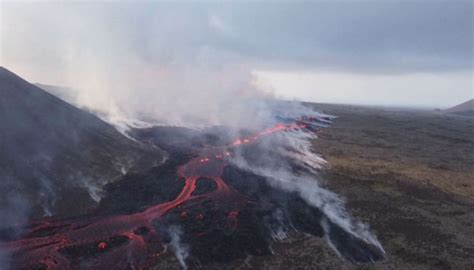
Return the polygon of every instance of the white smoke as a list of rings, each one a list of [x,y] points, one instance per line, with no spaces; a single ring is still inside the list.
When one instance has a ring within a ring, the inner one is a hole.
[[[171,238],[170,244],[171,248],[179,262],[183,268],[183,269],[187,269],[187,266],[185,261],[186,259],[189,255],[189,246],[181,242],[181,239],[182,231],[180,227],[173,225],[168,228],[168,232]]]
[[[327,163],[312,150],[308,133],[300,131],[295,132],[280,134],[273,139],[261,143],[269,143],[281,146],[277,148],[273,147],[280,155],[293,157],[297,160],[296,164],[303,164],[309,173],[303,173],[297,174],[291,170],[291,165],[287,164],[282,164],[280,160],[272,162],[272,159],[266,159],[262,162],[253,163],[249,163],[247,159],[238,154],[232,159],[232,163],[240,168],[265,177],[270,185],[276,188],[290,192],[296,192],[306,203],[317,208],[324,213],[325,217],[333,223],[352,235],[383,250],[382,246],[374,234],[371,233],[367,225],[355,220],[349,215],[345,209],[343,200],[336,194],[322,187],[316,178],[315,173]],[[321,224],[327,236],[329,231],[323,220]],[[330,237],[325,238],[330,242]],[[330,243],[333,248],[335,246]]]
[[[43,216],[52,216],[53,209],[55,205],[56,199],[56,193],[52,186],[52,185],[51,181],[40,174],[37,174],[38,179],[41,184],[40,186],[39,195],[43,212]]]
[[[271,236],[273,240],[281,241],[286,239],[288,236],[288,229],[285,223],[285,220],[283,212],[281,209],[276,209],[272,214],[272,221],[270,224],[266,224],[267,226],[271,231]]]
[[[272,97],[258,86],[252,71],[254,67],[245,57],[209,44],[208,39],[219,40],[224,35],[232,35],[232,27],[226,27],[224,22],[210,11],[198,10],[192,5],[170,6],[164,3],[74,3],[66,4],[40,3],[19,4],[5,3],[5,24],[0,27],[8,35],[9,24],[46,42],[35,42],[35,52],[41,51],[45,54],[23,55],[29,54],[31,50],[24,50],[21,55],[25,57],[37,57],[49,65],[40,68],[51,81],[39,81],[43,83],[67,86],[56,89],[55,94],[80,107],[94,111],[105,120],[113,124],[122,132],[129,127],[143,127],[149,124],[159,124],[188,126],[206,126],[223,124],[242,127],[249,124],[248,120],[256,117],[258,106],[251,101]],[[31,36],[24,36],[15,31],[17,38],[7,44],[12,51],[10,57],[15,58],[17,47],[27,43]],[[19,71],[29,69],[18,67]],[[44,11],[51,16],[43,16]],[[40,32],[42,36],[34,36]]]
[[[293,119],[303,115],[316,114],[308,108],[294,102],[279,102],[259,87],[252,75],[253,63],[243,56],[206,43],[210,39],[219,41],[222,36],[231,37],[238,34],[220,18],[204,9],[197,12],[194,5],[170,7],[163,3],[139,4],[92,3],[86,4],[77,3],[69,5],[35,4],[14,6],[13,11],[5,18],[3,28],[20,29],[20,33],[42,33],[42,40],[54,40],[54,43],[36,43],[35,57],[49,63],[50,73],[59,78],[60,83],[68,86],[68,99],[78,106],[88,108],[124,132],[130,127],[144,127],[157,124],[196,127],[219,125],[250,129],[278,122],[277,116]],[[308,175],[296,175],[280,161],[265,160],[264,164],[249,164],[245,158],[237,156],[232,162],[239,167],[266,177],[271,185],[277,188],[298,193],[307,203],[320,209],[329,220],[355,236],[380,247],[380,243],[365,225],[352,220],[345,210],[343,201],[335,194],[321,187],[315,178]],[[294,132],[275,136],[279,143],[265,146],[296,161],[315,174],[326,162],[311,150],[308,133]],[[170,227],[171,246],[183,268],[190,249],[181,242],[181,230],[177,227]],[[88,185],[91,197],[97,200],[101,199],[93,185]],[[19,44],[29,44],[28,40],[34,36],[19,37]],[[36,51],[53,52],[43,56]],[[22,50],[20,54],[28,54],[30,50]],[[45,11],[52,16],[42,16]],[[38,31],[40,27],[49,31]]]

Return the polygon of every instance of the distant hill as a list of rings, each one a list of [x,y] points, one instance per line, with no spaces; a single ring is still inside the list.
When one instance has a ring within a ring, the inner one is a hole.
[[[0,67],[0,195],[0,217],[11,217],[8,221],[2,220],[0,227],[19,222],[27,216],[37,216],[53,214],[69,215],[85,213],[94,207],[99,197],[102,186],[117,179],[126,171],[150,167],[162,161],[164,156],[162,151],[126,138],[113,127],[92,114],[77,108],[24,80],[7,69]]]
[[[469,116],[474,116],[474,99],[472,99],[460,104],[455,106],[448,109],[444,110],[444,112],[449,113],[462,115]]]

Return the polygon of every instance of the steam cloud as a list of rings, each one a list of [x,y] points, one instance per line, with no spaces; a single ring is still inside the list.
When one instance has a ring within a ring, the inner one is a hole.
[[[321,225],[325,233],[325,237],[330,245],[339,255],[338,244],[331,236],[331,228],[328,224],[328,220],[351,235],[384,251],[382,246],[374,234],[371,233],[367,225],[353,219],[346,211],[344,205],[344,201],[336,194],[322,187],[318,182],[317,177],[319,169],[326,165],[326,161],[316,154],[311,147],[311,142],[312,136],[307,133],[299,131],[288,133],[282,133],[270,140],[262,142],[264,148],[266,148],[265,154],[249,162],[249,158],[240,152],[232,161],[233,164],[240,168],[265,177],[268,183],[274,187],[291,193],[295,192],[310,205],[319,209],[326,216],[321,221]],[[298,164],[303,167],[296,173],[293,167]],[[284,234],[277,232],[282,228],[277,228],[276,240]],[[277,156],[282,156],[291,157],[291,159],[283,158]],[[302,113],[308,109],[301,108]],[[291,165],[287,160],[293,160]]]
[[[172,250],[175,254],[176,257],[183,268],[183,269],[187,269],[186,263],[185,261],[186,259],[189,255],[189,246],[181,242],[181,239],[182,231],[179,226],[173,225],[168,228],[168,232],[170,236],[171,239],[170,244]]]
[[[290,119],[315,113],[298,103],[276,101],[255,82],[249,63],[243,56],[238,56],[229,51],[209,46],[203,41],[209,36],[201,36],[197,33],[205,33],[215,38],[233,34],[232,29],[217,17],[205,12],[192,13],[190,8],[165,10],[158,6],[147,12],[131,5],[125,8],[110,4],[106,5],[91,4],[93,9],[88,5],[70,5],[61,7],[61,15],[41,18],[53,30],[43,34],[53,39],[59,33],[63,36],[55,46],[56,68],[58,75],[68,87],[62,97],[77,105],[92,110],[123,132],[129,127],[140,127],[159,124],[198,127],[220,125],[250,129],[278,122],[278,117]],[[281,163],[284,159],[273,159],[269,157],[250,163],[241,154],[231,161],[239,167],[266,177],[272,186],[291,192],[296,192],[309,204],[321,210],[329,220],[351,234],[382,249],[380,243],[365,225],[353,221],[344,209],[343,201],[335,194],[321,187],[313,176],[326,162],[311,150],[308,133],[294,132],[276,136],[278,143],[262,145],[279,155],[290,157],[306,169],[307,173],[295,175],[290,164]],[[182,266],[186,267],[185,260],[189,252],[188,247],[180,242],[181,229],[172,226],[168,229],[171,236],[170,245]],[[38,10],[20,9],[22,15],[40,12],[49,5],[43,4]],[[90,189],[91,196],[98,200],[98,190]],[[284,238],[284,231],[276,232],[275,238]],[[322,226],[329,236],[328,226],[323,222]],[[11,19],[25,27],[20,20]],[[75,35],[67,35],[71,31]],[[280,147],[272,149],[276,144]]]
[[[249,60],[215,44],[209,44],[205,40],[215,41],[232,34],[232,29],[210,11],[204,10],[197,12],[192,5],[167,6],[164,2],[146,5],[102,3],[58,5],[44,3],[25,5],[4,4],[15,11],[15,16],[10,18],[7,13],[3,21],[8,25],[13,24],[30,33],[36,33],[35,27],[40,24],[47,30],[37,39],[56,40],[54,43],[36,43],[35,51],[47,51],[48,58],[41,53],[32,53],[48,64],[44,70],[55,74],[56,82],[39,82],[66,85],[60,96],[74,104],[97,112],[102,118],[115,125],[122,131],[129,126],[144,126],[148,123],[188,126],[200,126],[224,124],[228,125],[245,126],[249,123],[248,119],[254,119],[259,109],[247,100],[272,98],[268,92],[261,89],[253,76]],[[41,16],[42,12],[55,11],[55,16]]]

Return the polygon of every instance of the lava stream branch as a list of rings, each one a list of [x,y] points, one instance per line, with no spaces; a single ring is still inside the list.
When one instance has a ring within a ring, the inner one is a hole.
[[[102,258],[95,262],[95,266],[108,264],[103,261],[120,262],[122,253],[133,254],[134,258],[127,263],[133,262],[135,266],[142,267],[149,264],[163,248],[151,248],[147,246],[152,242],[159,243],[161,238],[155,231],[153,223],[174,209],[192,200],[212,199],[211,194],[227,194],[233,192],[222,178],[224,168],[227,164],[227,159],[231,154],[230,149],[254,143],[263,137],[279,132],[307,128],[307,120],[301,119],[295,123],[285,124],[279,124],[247,137],[237,139],[229,145],[222,147],[218,151],[210,150],[213,154],[192,159],[177,169],[177,175],[185,181],[184,186],[179,194],[174,200],[149,207],[142,212],[126,215],[90,218],[83,220],[50,220],[40,221],[34,226],[28,229],[22,239],[0,243],[0,256],[12,256],[12,264],[17,268],[30,268],[42,266],[48,269],[66,269],[71,268],[71,263],[60,251],[87,245],[95,246],[98,253],[108,250],[119,239],[125,239],[126,244],[101,254]],[[216,190],[208,194],[193,196],[199,178],[207,178],[212,180],[217,186]],[[234,225],[238,223],[238,212],[231,212],[230,216]],[[144,230],[148,231],[146,235],[140,234]],[[151,255],[142,255],[146,253],[151,253]]]

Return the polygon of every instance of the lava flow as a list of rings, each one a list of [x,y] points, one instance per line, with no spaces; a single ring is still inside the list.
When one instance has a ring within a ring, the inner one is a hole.
[[[0,257],[10,257],[9,263],[12,269],[73,269],[78,266],[71,261],[75,257],[88,257],[88,262],[82,264],[81,267],[94,268],[146,268],[153,265],[165,250],[161,233],[157,230],[155,225],[172,210],[181,208],[181,218],[188,219],[188,214],[184,209],[184,204],[203,202],[205,200],[219,200],[239,197],[236,193],[222,178],[224,168],[228,163],[228,158],[233,154],[233,148],[254,143],[266,136],[279,132],[301,129],[306,129],[319,119],[303,118],[290,124],[279,124],[250,136],[238,139],[226,146],[207,149],[206,154],[192,159],[177,169],[177,175],[185,181],[184,186],[179,194],[174,200],[151,206],[140,212],[132,214],[101,217],[89,217],[77,219],[45,219],[31,222],[21,239],[11,240],[0,244]],[[202,194],[194,194],[198,181],[201,177],[212,180],[216,186],[215,190]],[[240,215],[238,208],[228,213],[229,225],[238,228]],[[202,220],[204,215],[200,214],[194,217],[196,221]],[[199,232],[195,237],[202,237],[204,233]]]

